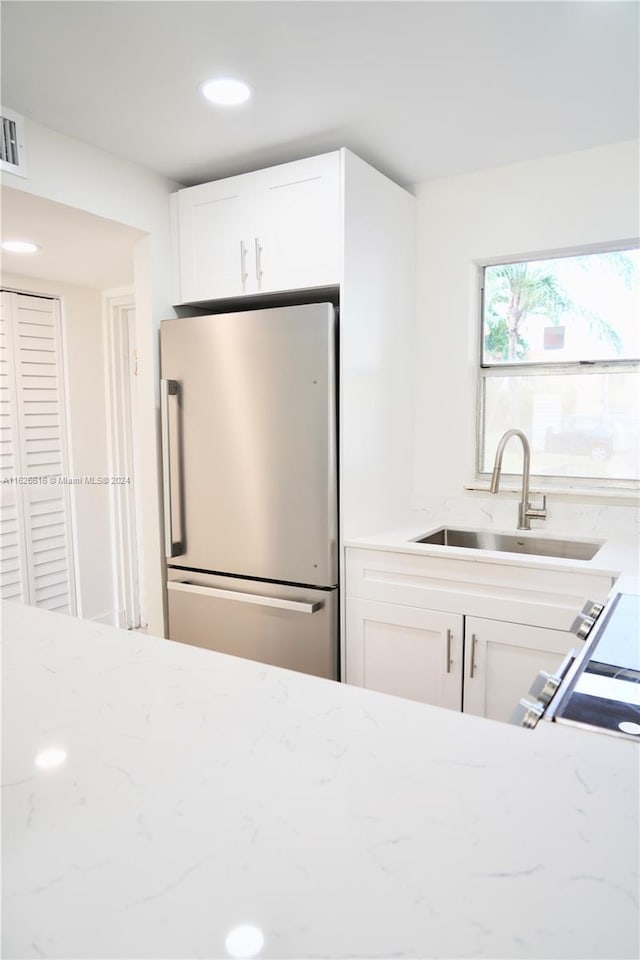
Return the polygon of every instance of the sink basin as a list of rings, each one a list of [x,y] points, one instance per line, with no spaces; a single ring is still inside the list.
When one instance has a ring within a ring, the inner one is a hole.
[[[578,560],[591,560],[602,546],[602,542],[553,539],[526,535],[493,533],[489,531],[457,529],[443,527],[425,536],[414,538],[412,542],[481,550],[488,550],[521,554]]]

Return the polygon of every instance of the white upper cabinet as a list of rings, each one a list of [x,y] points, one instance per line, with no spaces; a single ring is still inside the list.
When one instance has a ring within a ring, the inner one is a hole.
[[[341,261],[340,227],[341,203],[339,151],[222,180],[183,189],[177,193],[177,224],[179,271],[178,302],[184,303],[339,284]]]

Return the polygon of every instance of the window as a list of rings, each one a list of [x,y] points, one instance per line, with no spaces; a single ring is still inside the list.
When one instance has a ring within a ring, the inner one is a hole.
[[[638,246],[583,254],[482,266],[482,307],[478,463],[478,474],[490,474],[499,438],[509,428],[519,428],[528,436],[532,452],[531,473],[540,477],[622,486],[637,486],[640,473],[640,251]],[[522,468],[522,452],[516,443],[505,448],[504,472],[519,474]]]

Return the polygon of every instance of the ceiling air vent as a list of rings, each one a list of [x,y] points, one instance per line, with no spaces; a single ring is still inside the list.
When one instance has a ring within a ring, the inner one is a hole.
[[[0,149],[0,170],[12,173],[26,178],[26,162],[24,146],[24,118],[8,109],[0,107],[1,140]]]

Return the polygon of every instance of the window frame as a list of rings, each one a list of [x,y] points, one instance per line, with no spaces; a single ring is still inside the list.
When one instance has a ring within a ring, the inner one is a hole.
[[[489,481],[492,470],[482,470],[483,454],[485,450],[485,415],[486,397],[485,384],[487,380],[495,377],[514,376],[585,376],[611,373],[640,372],[640,359],[615,359],[584,361],[546,362],[542,361],[489,364],[484,362],[484,293],[486,268],[501,265],[574,257],[584,255],[632,250],[640,248],[640,238],[567,249],[490,258],[475,261],[477,272],[477,296],[478,314],[476,318],[477,346],[476,437],[475,466],[476,481]],[[640,491],[640,477],[634,480],[617,478],[572,476],[555,474],[538,474],[531,472],[531,478],[540,487],[565,487],[567,491],[599,488],[605,495],[608,490]],[[503,480],[507,482],[519,482],[522,475],[503,472]]]

